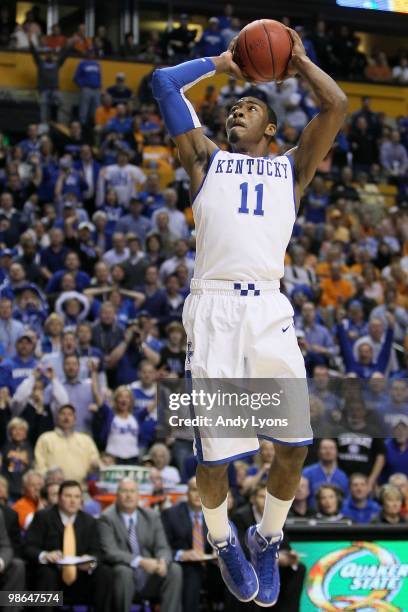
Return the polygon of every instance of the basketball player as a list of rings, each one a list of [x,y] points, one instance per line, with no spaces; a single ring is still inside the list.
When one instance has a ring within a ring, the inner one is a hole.
[[[233,59],[232,48],[217,57],[197,59],[174,67],[155,70],[153,77],[153,92],[159,104],[166,126],[177,146],[180,159],[190,178],[197,247],[194,276],[183,314],[189,345],[187,362],[192,378],[306,378],[304,362],[298,346],[293,325],[293,309],[286,297],[278,291],[284,271],[284,258],[302,193],[311,181],[319,164],[329,151],[346,115],[347,98],[333,80],[310,60],[297,33],[289,29],[293,42],[293,50],[286,77],[298,74],[310,85],[318,101],[320,112],[305,128],[296,147],[272,160],[268,159],[269,145],[277,130],[276,114],[260,99],[249,97],[238,100],[232,107],[226,122],[226,130],[232,153],[220,150],[204,134],[197,116],[183,92],[201,79],[223,72],[244,79]],[[241,601],[254,601],[262,607],[274,606],[280,589],[277,559],[283,526],[294,497],[312,434],[300,439],[274,438],[276,451],[267,482],[267,495],[262,521],[248,530],[247,539],[251,562],[247,561],[227,515],[228,461],[258,452],[258,438],[224,439],[195,437],[195,451],[198,459],[197,482],[210,541],[217,554],[222,575],[228,588]],[[309,406],[304,405],[307,423]]]

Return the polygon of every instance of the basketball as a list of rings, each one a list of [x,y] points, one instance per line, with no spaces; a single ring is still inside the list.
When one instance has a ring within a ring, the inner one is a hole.
[[[275,20],[262,19],[251,22],[242,29],[237,40],[233,58],[248,79],[257,82],[266,82],[274,80],[280,80],[284,75],[291,56],[293,44],[290,34],[283,24]]]

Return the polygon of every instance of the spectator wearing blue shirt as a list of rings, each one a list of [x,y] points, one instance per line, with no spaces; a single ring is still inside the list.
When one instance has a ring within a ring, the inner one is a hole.
[[[116,224],[116,231],[126,234],[130,233],[136,235],[143,245],[145,242],[146,236],[152,229],[152,223],[148,218],[142,215],[143,203],[139,197],[135,197],[130,199],[129,208],[129,213],[121,217]],[[102,209],[106,212],[105,208]]]
[[[38,124],[29,124],[27,131],[27,138],[21,141],[18,145],[22,150],[25,158],[31,153],[35,153],[39,152],[40,148],[40,139],[38,131]]]
[[[77,201],[81,201],[84,193],[88,190],[88,185],[86,181],[78,170],[74,169],[72,159],[70,155],[65,155],[60,161],[60,171],[55,188],[55,195],[57,199],[66,194],[74,194]]]
[[[125,84],[126,77],[123,72],[117,72],[116,77],[115,84],[107,88],[107,92],[112,98],[115,105],[121,102],[125,102],[129,100],[132,96],[132,92],[130,88]]]
[[[393,427],[392,434],[393,437],[385,442],[385,465],[381,477],[381,482],[384,483],[395,473],[401,473],[408,476],[408,420],[399,419],[401,420]]]
[[[44,249],[42,251],[40,255],[40,263],[43,276],[48,280],[51,278],[54,273],[64,268],[64,263],[68,250],[64,245],[64,232],[59,228],[51,228],[49,233],[50,241],[50,245]]]
[[[334,485],[341,489],[346,495],[348,491],[348,480],[347,476],[343,470],[339,469],[337,465],[337,447],[334,439],[320,439],[318,454],[319,462],[306,467],[303,471],[303,476],[308,480],[310,489],[309,504],[313,505],[317,491],[322,484],[329,484]]]
[[[305,362],[308,372],[312,372],[315,365],[329,365],[330,358],[335,356],[336,352],[336,347],[332,336],[329,330],[324,326],[316,322],[316,310],[313,302],[306,302],[302,308],[302,317],[301,326],[304,332],[304,339],[306,346],[306,351]]]
[[[8,356],[14,356],[16,343],[24,330],[24,326],[20,321],[13,319],[13,303],[11,299],[7,297],[0,297],[0,342],[5,351]]]
[[[355,299],[350,301],[347,308],[347,318],[343,320],[343,326],[346,330],[349,340],[352,346],[360,338],[368,333],[368,325],[366,321],[362,304],[360,300]]]
[[[10,370],[12,379],[13,393],[19,385],[24,380],[29,376],[37,365],[38,361],[34,355],[37,339],[34,333],[30,330],[24,330],[17,340],[15,348],[16,352],[15,356],[6,359],[2,364],[5,368]]]
[[[380,413],[387,427],[387,431],[389,434],[398,422],[402,421],[408,423],[408,387],[406,379],[396,379],[391,382],[390,393],[388,400],[381,407],[381,411]]]
[[[90,278],[88,274],[80,270],[80,260],[78,254],[73,251],[69,251],[64,258],[64,269],[58,271],[53,274],[46,286],[45,291],[47,294],[58,293],[61,289],[61,284],[63,276],[67,272],[71,273],[75,279],[75,290],[80,292],[90,286]]]
[[[99,173],[100,169],[100,165],[93,157],[91,146],[87,144],[81,145],[80,154],[80,159],[74,162],[74,169],[80,173],[80,175],[86,183],[87,187],[86,191],[83,192],[83,198],[87,201],[92,201],[95,196],[96,192]]]
[[[99,62],[95,60],[95,54],[94,49],[87,50],[87,58],[79,62],[74,77],[74,81],[80,89],[79,119],[82,126],[87,126],[88,116],[92,122],[96,110],[100,103],[101,74],[101,70]]]
[[[305,221],[316,224],[324,224],[326,220],[326,213],[329,202],[329,196],[324,181],[321,176],[316,176],[313,180],[310,188],[307,192],[304,198],[304,209]]]
[[[208,26],[204,31],[196,47],[196,54],[201,57],[216,56],[220,55],[224,50],[224,41],[219,26],[219,21],[217,17],[211,17],[208,22]]]
[[[105,199],[100,209],[106,214],[107,220],[105,230],[111,237],[115,231],[123,231],[121,230],[117,230],[118,221],[124,216],[125,212],[124,207],[119,204],[118,197],[117,193],[113,187],[107,187],[106,192]]]
[[[107,133],[114,132],[118,134],[124,135],[128,135],[132,132],[133,126],[133,119],[129,116],[127,108],[124,103],[119,103],[117,106],[116,116],[111,119],[107,124],[105,130]]]
[[[368,524],[379,512],[381,508],[380,505],[369,497],[369,488],[368,479],[366,475],[359,473],[355,473],[350,476],[349,487],[350,485],[350,494],[344,501],[342,511],[344,515],[350,518],[355,522],[361,524]]]
[[[354,356],[352,348],[345,329],[342,323],[337,326],[337,332],[341,353],[346,369],[346,373],[355,373],[358,377],[366,379],[370,378],[374,372],[378,372],[385,373],[391,354],[393,338],[393,329],[390,325],[387,330],[384,342],[377,359],[374,362],[373,348],[369,342],[362,342],[358,345],[357,360]]]

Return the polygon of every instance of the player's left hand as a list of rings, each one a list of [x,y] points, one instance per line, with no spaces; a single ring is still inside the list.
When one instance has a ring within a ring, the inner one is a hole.
[[[217,57],[213,58],[214,62],[216,66],[217,72],[225,73],[236,78],[240,80],[246,80],[245,76],[242,72],[238,65],[233,58],[233,52],[229,49]]]
[[[307,54],[302,41],[298,33],[291,28],[287,27],[286,28],[292,40],[293,44],[292,51],[292,55],[287,68],[286,72],[282,77],[281,81],[294,76],[298,73],[298,69],[295,63],[298,57],[306,57]]]

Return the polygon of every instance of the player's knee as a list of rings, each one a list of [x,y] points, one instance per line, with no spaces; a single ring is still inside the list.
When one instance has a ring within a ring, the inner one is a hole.
[[[210,466],[198,464],[197,468],[196,475],[198,481],[210,481],[214,482],[218,481],[224,477],[227,472],[228,468],[228,464],[223,464],[214,466]]]
[[[296,467],[302,468],[308,452],[307,446],[288,446],[275,444],[275,457],[279,464],[283,467],[287,467],[293,470]]]

